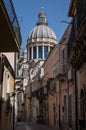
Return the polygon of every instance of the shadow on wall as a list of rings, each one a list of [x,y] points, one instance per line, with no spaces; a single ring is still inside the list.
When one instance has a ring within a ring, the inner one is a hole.
[[[11,98],[10,100],[10,95],[8,92],[6,95],[6,102],[4,99],[0,99],[0,130],[6,130],[10,128],[13,129],[14,125],[14,108],[11,104],[10,102]]]

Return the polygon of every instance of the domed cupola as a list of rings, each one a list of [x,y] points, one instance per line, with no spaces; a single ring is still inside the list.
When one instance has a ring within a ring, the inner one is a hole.
[[[48,25],[48,23],[46,21],[46,15],[42,7],[41,11],[38,16],[38,21],[37,25]]]
[[[53,30],[49,27],[48,28],[48,23],[45,21],[47,21],[46,19],[46,15],[43,9],[42,9],[38,15],[38,21],[36,25],[32,30],[30,33],[30,34],[27,41],[28,57],[29,60],[38,60],[36,61],[41,60],[45,60],[48,54],[53,47],[57,42],[57,39],[55,34]]]

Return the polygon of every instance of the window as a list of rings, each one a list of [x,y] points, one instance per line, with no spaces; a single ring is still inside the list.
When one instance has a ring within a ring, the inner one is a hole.
[[[45,18],[43,16],[41,19],[41,22],[45,22]]]
[[[44,58],[46,58],[48,53],[48,46],[44,46]]]
[[[42,46],[39,46],[38,49],[38,58],[42,58]]]
[[[6,104],[5,113],[8,113],[10,109],[10,93],[7,93],[6,96]]]
[[[41,17],[40,20],[40,22],[45,22],[45,17]]]
[[[69,105],[68,108],[68,114],[69,126],[71,129],[72,125],[72,107],[71,103],[72,103],[71,95],[69,95],[68,104]]]
[[[8,71],[8,73],[7,84],[7,93],[11,92],[10,91],[10,75]]]
[[[67,106],[66,95],[64,95],[64,121],[68,120],[67,119],[67,107],[66,109]]]
[[[36,46],[34,46],[33,49],[33,59],[36,59]]]
[[[64,59],[64,49],[62,49],[62,59]]]
[[[28,76],[28,71],[26,70],[23,71],[23,75],[24,77]]]

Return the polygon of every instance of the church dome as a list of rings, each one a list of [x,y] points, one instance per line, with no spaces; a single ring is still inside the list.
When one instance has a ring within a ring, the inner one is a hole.
[[[49,27],[48,28],[48,23],[46,21],[46,15],[44,11],[45,10],[41,10],[39,14],[38,15],[38,22],[35,27],[34,27],[30,33],[28,38],[27,41],[28,54],[28,58],[30,61],[34,61],[32,60],[36,61],[40,60],[44,61],[47,57],[50,51],[52,50],[53,46],[57,44],[57,39],[55,34],[53,30]]]
[[[29,38],[28,36],[28,40],[39,38],[46,38],[56,40],[57,39],[55,34],[53,30],[49,27],[48,28],[48,23],[46,21],[46,15],[44,11],[45,10],[41,10],[39,14],[38,15],[38,22],[36,26],[34,27],[30,33]]]
[[[44,25],[40,24],[42,25],[37,25],[37,26],[33,28],[29,36],[29,39],[40,38],[48,38],[56,40],[57,39],[55,34],[53,30],[49,27],[46,25]]]

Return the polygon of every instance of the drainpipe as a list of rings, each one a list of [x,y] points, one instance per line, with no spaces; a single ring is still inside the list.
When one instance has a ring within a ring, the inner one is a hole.
[[[59,129],[61,126],[61,116],[60,111],[61,113],[60,108],[60,96],[61,94],[60,93],[61,89],[60,91],[61,87],[60,89],[61,85],[60,80],[59,81]],[[58,47],[59,47],[59,68],[60,66],[60,51],[61,47],[60,49],[60,43]]]
[[[78,130],[78,101],[77,97],[78,95],[77,90],[78,92],[77,81],[77,72],[75,68],[75,114],[76,118],[75,116],[75,121],[76,125],[75,123],[76,130]]]
[[[69,103],[69,89],[68,76],[68,64],[67,67],[67,99],[68,97],[67,102],[68,102],[67,105],[67,110],[68,108],[67,115],[68,113],[67,118],[67,130],[69,130],[69,106],[70,108]]]
[[[0,76],[0,91],[1,89],[0,94],[0,130],[1,128],[1,118],[2,106],[2,88],[3,90],[2,86],[3,80],[4,68],[4,64],[1,53],[0,56],[0,67],[1,71]]]
[[[15,93],[13,96],[13,130],[15,130]]]
[[[84,85],[84,112],[86,109],[86,90]],[[86,130],[86,112],[85,113],[84,117],[85,125],[84,123],[85,126],[84,126]]]
[[[60,80],[59,83],[59,129],[61,126],[61,122],[60,115],[61,117],[60,112],[60,89],[61,85],[60,84]]]
[[[59,130],[61,126],[61,113],[60,108],[61,108],[60,104],[60,100],[61,96],[60,98],[61,94],[61,91],[60,86],[61,88],[60,80],[59,83],[59,107],[58,105],[59,109],[58,107],[59,111]]]

